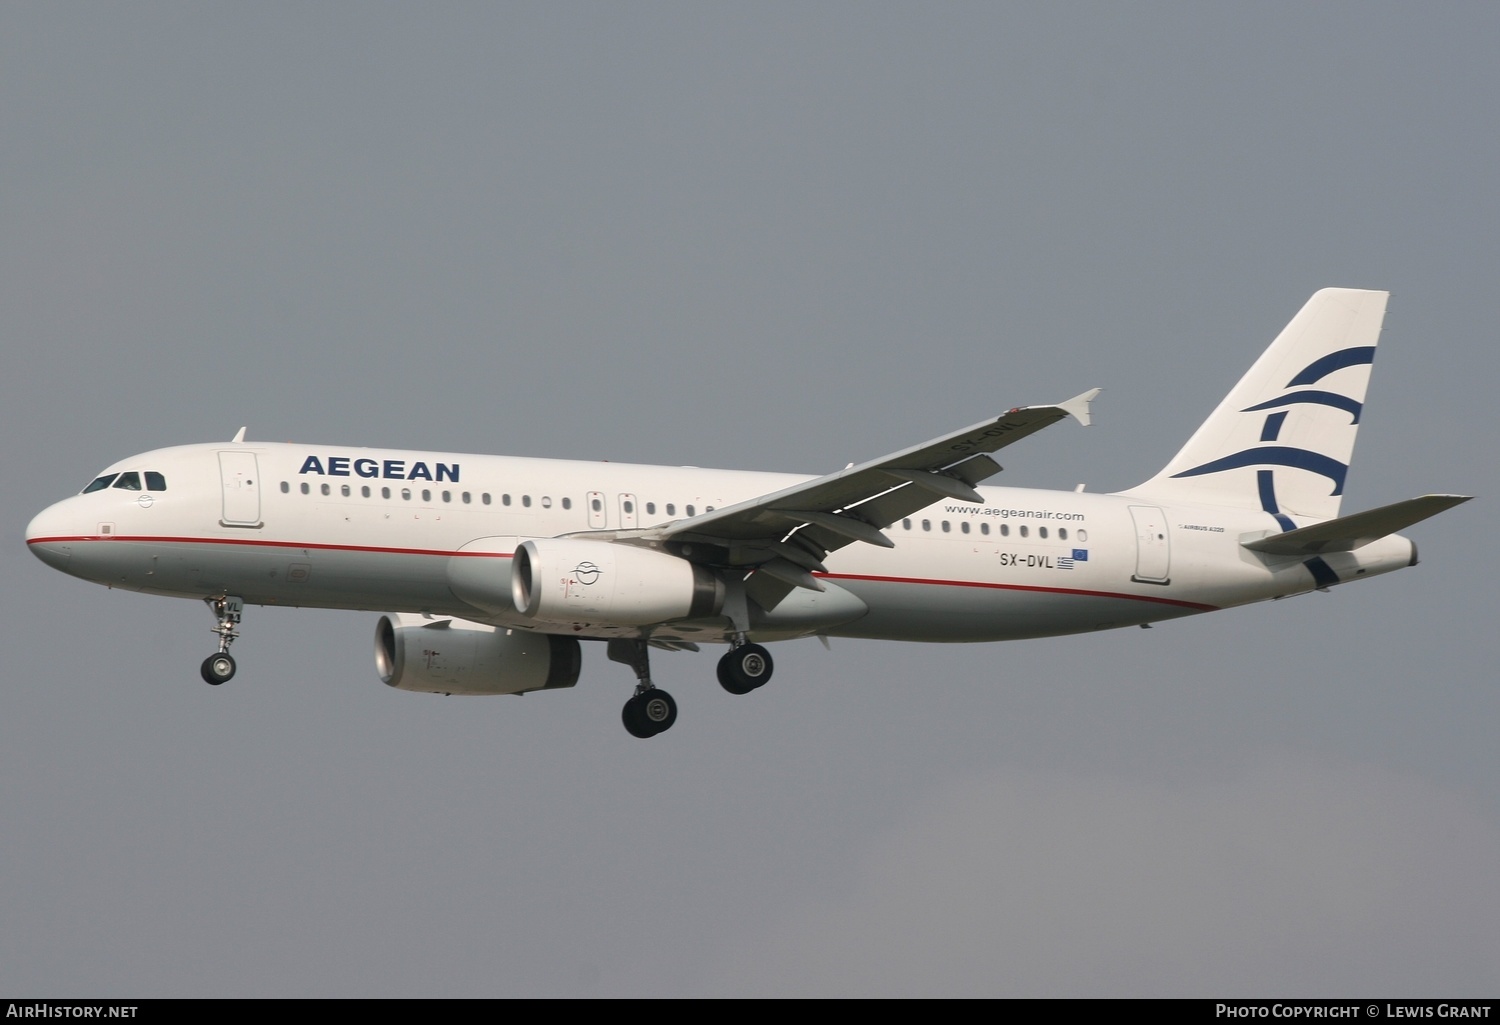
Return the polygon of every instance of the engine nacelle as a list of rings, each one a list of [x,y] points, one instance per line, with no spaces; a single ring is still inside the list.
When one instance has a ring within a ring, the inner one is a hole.
[[[574,687],[581,671],[581,651],[578,639],[520,631],[508,631],[451,618],[433,619],[395,614],[380,617],[376,631],[376,660],[379,677],[389,686],[406,691],[469,695],[516,694],[537,690]]]
[[[724,605],[724,585],[711,571],[664,552],[607,542],[565,538],[527,540],[516,549],[511,570],[512,594],[517,611],[537,621],[562,624],[585,623],[616,626],[641,626],[676,619],[717,615]]]

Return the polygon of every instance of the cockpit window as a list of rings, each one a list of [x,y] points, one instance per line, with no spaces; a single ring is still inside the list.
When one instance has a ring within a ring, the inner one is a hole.
[[[83,490],[82,494],[89,494],[107,488],[117,475],[115,474],[109,474],[98,477]]]
[[[166,490],[166,485],[164,477],[161,473],[154,471],[145,471],[144,476],[147,490],[156,491],[162,491]]]
[[[135,491],[141,491],[141,483],[139,473],[134,471],[131,471],[120,474],[113,486],[114,488]]]

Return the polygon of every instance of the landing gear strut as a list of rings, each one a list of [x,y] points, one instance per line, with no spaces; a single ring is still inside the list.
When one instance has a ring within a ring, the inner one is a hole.
[[[199,672],[206,683],[216,686],[228,681],[235,675],[237,667],[234,658],[228,654],[229,645],[238,637],[237,626],[241,620],[243,611],[243,599],[231,596],[203,599],[217,620],[217,626],[211,631],[219,636],[219,651],[205,659]]]
[[[719,661],[717,671],[719,681],[726,691],[738,695],[746,694],[770,681],[774,666],[769,650],[760,645],[742,641],[730,649]]]
[[[622,721],[627,731],[636,737],[644,739],[662,733],[674,724],[677,716],[677,707],[674,699],[665,691],[655,687],[650,678],[648,645],[645,641],[617,639],[608,643],[608,658],[629,665],[634,669],[638,680],[635,693],[625,704],[622,710]]]

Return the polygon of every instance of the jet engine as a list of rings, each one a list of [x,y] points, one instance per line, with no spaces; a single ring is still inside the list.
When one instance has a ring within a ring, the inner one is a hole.
[[[517,630],[511,631],[449,618],[432,619],[394,614],[380,617],[375,634],[377,670],[383,682],[396,689],[418,692],[473,695],[516,694],[537,690],[574,687],[581,671],[581,651],[578,639]]]
[[[640,626],[676,619],[717,615],[724,603],[724,585],[711,571],[664,552],[608,542],[564,538],[527,540],[516,549],[511,571],[512,594],[516,609],[528,617],[543,622],[565,624],[582,622],[615,626]]]

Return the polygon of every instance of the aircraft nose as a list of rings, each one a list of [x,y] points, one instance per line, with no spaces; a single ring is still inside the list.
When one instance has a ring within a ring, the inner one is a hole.
[[[58,569],[65,570],[72,553],[71,532],[66,529],[65,514],[59,510],[58,505],[53,505],[39,513],[31,520],[26,529],[26,540],[30,551],[45,563]]]

